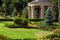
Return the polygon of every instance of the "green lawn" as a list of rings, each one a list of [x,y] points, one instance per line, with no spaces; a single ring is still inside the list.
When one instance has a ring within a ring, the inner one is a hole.
[[[5,23],[7,22],[0,22],[0,34],[1,34],[8,37],[12,39],[18,39],[22,38],[20,39],[29,38],[37,38],[41,36],[45,36],[51,34],[53,32],[49,31],[45,31],[37,29],[33,29],[23,28],[9,28],[5,27]],[[8,22],[11,23],[13,22]]]

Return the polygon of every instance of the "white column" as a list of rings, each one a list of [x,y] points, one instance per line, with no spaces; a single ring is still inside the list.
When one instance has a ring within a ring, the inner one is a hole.
[[[34,16],[34,8],[35,7],[31,6],[31,17],[33,20]]]
[[[45,6],[41,5],[41,9],[40,18],[43,19],[44,17],[44,7]]]
[[[41,8],[40,6],[39,13],[39,18],[41,18]]]
[[[31,16],[31,9],[29,5],[28,7],[28,17],[30,20]]]

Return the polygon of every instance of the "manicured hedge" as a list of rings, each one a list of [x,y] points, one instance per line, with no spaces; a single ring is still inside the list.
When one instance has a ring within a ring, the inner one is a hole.
[[[45,19],[43,19],[27,19],[30,21],[41,21]]]
[[[13,21],[13,19],[0,19],[0,21]]]
[[[45,19],[43,19],[27,19],[30,21],[41,21]],[[15,19],[0,19],[0,21],[13,21]],[[58,20],[54,20],[54,22],[58,22]],[[20,20],[22,20],[21,18]]]
[[[44,19],[42,19],[27,19],[30,21],[40,21]],[[13,19],[0,19],[0,21],[13,21]],[[20,20],[22,20],[21,18]]]

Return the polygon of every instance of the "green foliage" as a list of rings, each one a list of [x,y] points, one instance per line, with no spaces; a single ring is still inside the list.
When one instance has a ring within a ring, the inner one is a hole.
[[[56,22],[53,23],[54,28],[57,28],[55,29],[60,28],[60,24]]]
[[[42,21],[38,22],[37,26],[38,24],[38,29],[41,29],[46,28],[43,24],[44,21]]]
[[[54,7],[55,19],[58,20],[57,16],[58,18],[58,0],[50,0],[53,4],[54,2]]]
[[[38,39],[37,37],[39,37],[40,36],[41,37],[41,36],[46,36],[49,35],[50,33],[53,33],[51,31],[44,31],[45,30],[33,29],[31,28],[30,30],[29,28],[7,28],[7,27],[5,27],[5,23],[12,23],[12,21],[7,21],[5,22],[3,21],[3,22],[0,22],[0,29],[1,31],[0,31],[0,34],[4,35],[4,36],[6,36],[11,39],[14,40],[14,39],[16,40],[19,39],[19,40],[22,39],[23,40],[23,39],[27,39],[28,40],[28,39],[31,39],[32,40],[33,39],[34,40],[34,37],[35,39]],[[11,36],[11,35],[13,35]],[[43,35],[42,35],[43,34]],[[38,35],[38,36],[37,36]],[[40,38],[39,39],[40,39]]]
[[[28,11],[27,7],[23,9],[21,18],[27,18]]]
[[[51,35],[47,36],[48,39],[53,40],[60,40],[60,35],[54,34],[49,34]]]
[[[16,24],[10,23],[5,23],[5,26],[11,28],[15,28],[18,27],[14,25]]]
[[[6,40],[9,39],[5,36],[4,35],[0,35],[0,40]]]
[[[2,11],[1,12],[5,11],[3,12],[7,15],[12,15],[12,17],[15,13],[15,15],[19,12],[22,14],[23,9],[28,5],[26,4],[32,0],[0,0],[1,2],[0,1]],[[15,10],[15,11],[14,12],[14,10]]]
[[[54,32],[55,34],[60,35],[60,27],[59,29],[55,29]]]
[[[14,23],[20,26],[24,26],[22,27],[27,26],[28,22],[28,20],[26,19],[22,19],[16,18],[15,20],[14,18]]]
[[[13,0],[6,0],[6,5],[5,3],[6,7],[5,5],[6,15],[11,15],[12,11],[13,11],[13,7],[11,7],[12,2],[11,1]]]
[[[60,29],[56,29],[53,31],[54,33],[47,36],[47,38],[49,38],[51,40],[60,40]]]
[[[16,13],[17,14],[18,11],[20,10],[21,11],[21,14],[23,10],[27,5],[28,2],[31,2],[32,0],[21,0],[19,1],[19,0],[10,0],[11,1],[11,4],[10,5],[8,5],[9,7],[6,7],[6,0],[2,0],[2,4],[1,7],[5,14],[6,13],[7,15],[11,15]],[[55,8],[54,9],[55,10],[56,18],[58,17],[58,0],[49,0],[55,4]],[[7,12],[6,11],[8,8],[9,12],[7,11]],[[16,10],[17,12],[13,11]],[[9,0],[7,0],[8,2]],[[18,5],[19,4],[19,5]],[[12,10],[12,11],[11,11]],[[8,13],[7,12],[8,12]]]
[[[51,8],[49,7],[46,12],[45,15],[45,25],[51,26],[52,24],[53,26],[53,22],[54,18],[53,20],[54,17],[53,17]]]
[[[49,30],[49,26],[46,26],[43,24],[44,22],[45,21],[41,21],[37,23],[38,27],[38,29],[47,30]]]
[[[21,19],[15,18],[14,21],[15,24],[20,25],[20,23],[23,21]]]

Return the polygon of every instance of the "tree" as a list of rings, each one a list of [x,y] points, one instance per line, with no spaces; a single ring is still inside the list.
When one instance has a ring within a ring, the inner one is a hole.
[[[17,11],[17,13],[18,13],[22,14],[23,6],[23,0],[19,0],[15,3],[15,7]]]
[[[10,7],[11,3],[11,0],[6,0],[6,15],[11,15],[11,10],[12,12],[11,7],[11,5]]]
[[[54,7],[55,19],[58,20],[58,0],[50,0],[53,4],[54,2]]]
[[[24,18],[22,19],[27,18],[28,11],[27,7],[25,7],[22,12],[22,14],[21,18]]]
[[[0,0],[0,7],[2,4],[2,0]]]
[[[58,20],[60,24],[60,0],[58,0],[58,7],[59,11]]]
[[[53,17],[52,12],[50,7],[49,7],[46,12],[45,17],[45,25],[51,26],[53,23]]]

